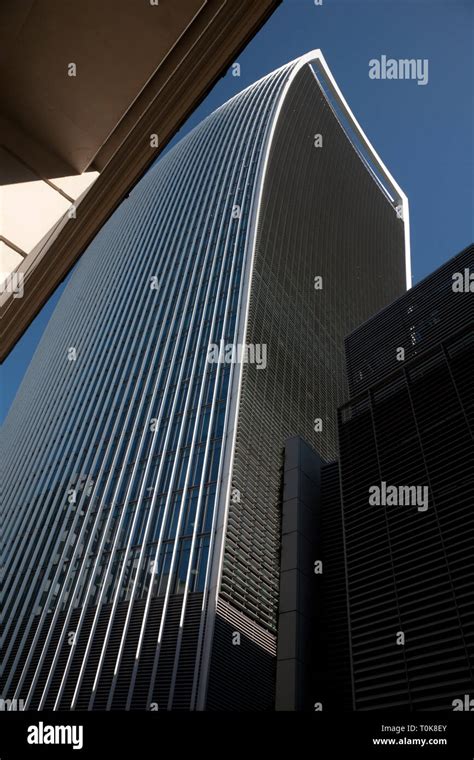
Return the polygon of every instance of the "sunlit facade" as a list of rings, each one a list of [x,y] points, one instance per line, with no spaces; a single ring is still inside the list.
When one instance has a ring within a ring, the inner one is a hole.
[[[317,50],[269,74],[217,109],[155,164],[93,241],[79,262],[46,329],[4,426],[4,453],[2,697],[23,699],[26,709],[271,709],[274,689],[279,577],[279,453],[288,434],[302,434],[329,459],[336,454],[335,408],[347,398],[342,339],[354,327],[403,291],[407,277],[407,205],[398,188],[389,193],[347,136],[320,78],[325,61]],[[265,345],[268,366],[209,360],[209,345]],[[324,133],[324,148],[315,147],[314,132]],[[324,419],[323,434],[315,432],[314,418]],[[315,276],[323,276],[323,290],[315,290]]]

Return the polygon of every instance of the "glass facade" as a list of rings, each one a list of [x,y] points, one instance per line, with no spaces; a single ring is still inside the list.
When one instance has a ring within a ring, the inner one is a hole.
[[[119,667],[134,601],[143,599],[142,634],[153,597],[183,596],[182,617],[189,594],[204,591],[208,569],[223,432],[228,411],[229,383],[234,365],[207,362],[209,343],[235,342],[236,318],[242,296],[242,272],[248,237],[249,212],[255,191],[255,178],[270,113],[286,74],[284,68],[232,99],[204,121],[157,163],[123,204],[84,254],[47,328],[5,425],[6,466],[3,546],[4,588],[4,693],[22,693],[28,708],[49,706],[50,682],[61,661],[63,674],[52,706],[64,706],[61,700],[87,611],[95,609],[70,706],[76,708],[86,663],[95,644],[101,649],[87,707],[93,708],[116,611],[122,601],[129,603],[115,669]],[[98,640],[99,611],[110,606],[106,631]],[[164,611],[156,635],[156,660],[166,617]],[[50,647],[60,618],[61,628],[54,648]],[[111,707],[114,689],[111,683],[106,706]],[[71,627],[71,615],[79,608],[80,613]],[[64,641],[71,640],[65,658]],[[136,653],[139,662],[140,636]]]
[[[93,241],[78,264],[47,327],[7,419],[4,430],[4,509],[2,542],[3,590],[2,697],[23,699],[27,709],[187,709],[204,706],[210,660],[209,647],[219,638],[214,629],[217,605],[234,603],[231,591],[219,601],[222,566],[227,579],[239,572],[223,554],[228,517],[245,514],[245,505],[228,510],[236,421],[243,408],[241,367],[235,363],[209,362],[209,344],[241,344],[252,321],[250,292],[254,293],[256,246],[264,220],[261,202],[268,157],[272,166],[281,159],[272,149],[275,124],[294,72],[302,66],[298,59],[265,77],[217,109],[154,165]],[[403,226],[339,126],[335,127],[384,210],[395,239],[387,259],[396,261],[397,279],[375,301],[376,307],[396,296],[404,286]],[[271,653],[278,589],[272,577],[260,586],[268,599],[260,615],[251,613],[250,640]],[[250,550],[253,564],[266,568],[259,527]],[[278,531],[273,504],[268,552],[272,574]],[[301,84],[312,89],[321,103],[325,98],[308,66]],[[276,378],[284,390],[281,399],[288,398],[287,377]],[[247,603],[238,600],[233,608],[244,617]],[[369,240],[371,246],[381,246],[385,234]],[[290,414],[288,426],[296,424],[298,413]],[[272,455],[270,465],[277,473],[279,464]],[[373,300],[361,310],[368,317]],[[301,225],[312,226],[310,214]],[[238,468],[246,460],[236,455]]]

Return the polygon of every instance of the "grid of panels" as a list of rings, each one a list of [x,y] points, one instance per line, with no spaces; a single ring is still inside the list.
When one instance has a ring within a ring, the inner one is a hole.
[[[244,366],[232,483],[241,492],[241,502],[229,506],[221,595],[270,632],[276,633],[278,598],[280,535],[280,469],[285,439],[300,434],[328,461],[336,456],[336,409],[347,397],[344,363],[344,335],[403,292],[405,284],[404,226],[343,130],[311,70],[308,65],[298,73],[285,100],[272,143],[259,218],[246,342],[268,345],[268,369],[260,371],[251,365]],[[323,276],[323,290],[315,290],[314,277]],[[314,146],[314,135],[323,134],[323,148]],[[323,419],[323,432],[315,432],[314,419]]]
[[[251,621],[248,617],[223,600],[218,600],[214,633],[213,648],[206,703],[206,710],[221,710],[244,711],[250,710],[269,711],[274,710],[274,690],[276,663],[275,641],[271,635]],[[234,645],[236,633],[239,635],[239,645]]]
[[[412,359],[452,334],[463,324],[474,320],[474,282],[465,279],[465,269],[474,276],[474,244],[462,251],[428,277],[358,328],[346,338],[347,374],[351,396],[358,394],[385,377],[390,372],[398,369],[397,349],[404,348],[406,361]],[[462,287],[468,284],[473,290],[458,290],[460,279],[457,275],[462,275]]]
[[[355,709],[451,709],[452,700],[474,690],[474,510],[474,329],[472,324],[412,361],[342,408],[340,419],[340,448]],[[424,513],[413,506],[373,506],[368,503],[369,488],[382,482],[397,486],[415,484],[428,487],[429,507]],[[397,633],[405,633],[405,645],[396,645]]]

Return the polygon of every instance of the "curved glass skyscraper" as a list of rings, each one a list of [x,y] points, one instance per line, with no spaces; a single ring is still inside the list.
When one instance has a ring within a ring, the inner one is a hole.
[[[4,451],[2,698],[24,700],[26,709],[272,709],[274,691],[280,549],[280,469],[283,444],[288,435],[301,434],[327,459],[336,456],[336,407],[347,399],[342,338],[366,318],[401,294],[409,277],[407,200],[365,138],[342,97],[318,50],[279,68],[221,106],[159,160],[120,207],[82,257],[48,325],[5,424]]]

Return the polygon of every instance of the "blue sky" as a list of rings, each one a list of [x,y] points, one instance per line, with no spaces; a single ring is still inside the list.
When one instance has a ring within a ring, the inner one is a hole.
[[[285,0],[237,60],[240,65],[240,77],[234,77],[230,68],[174,139],[172,145],[216,107],[266,73],[314,48],[320,48],[338,84],[356,117],[382,159],[409,198],[413,281],[417,282],[474,240],[474,168],[473,155],[474,105],[473,0],[324,0],[320,7],[311,0]],[[1,418],[5,416],[65,284],[62,283],[1,367]],[[396,59],[428,59],[429,83],[423,86],[412,80],[377,80],[369,78],[369,60],[383,56]]]

